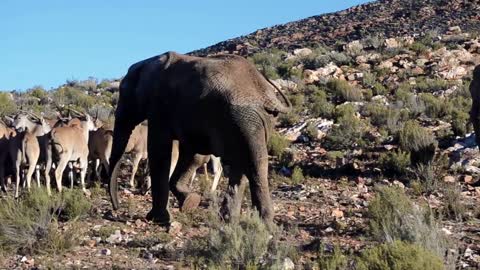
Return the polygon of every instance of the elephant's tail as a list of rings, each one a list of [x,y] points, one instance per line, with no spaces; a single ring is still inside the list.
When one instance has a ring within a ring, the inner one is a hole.
[[[282,91],[268,78],[263,74],[262,75],[271,87],[272,87],[278,92],[282,99],[282,101],[280,101],[277,97],[274,92],[266,90],[267,96],[264,106],[267,111],[268,112],[275,115],[279,113],[286,113],[290,112],[292,108],[292,104]]]

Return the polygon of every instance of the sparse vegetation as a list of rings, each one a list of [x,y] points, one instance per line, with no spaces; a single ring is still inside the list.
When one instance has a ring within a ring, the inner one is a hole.
[[[329,90],[337,99],[345,101],[359,101],[363,99],[362,92],[358,89],[355,88],[350,85],[347,81],[339,79],[331,79],[327,84],[327,86]]]
[[[426,129],[422,127],[416,122],[413,120],[408,120],[405,124],[399,135],[399,140],[401,148],[405,151],[409,151],[412,165],[422,164],[426,164],[432,161],[434,156],[437,145],[438,144],[432,133]]]
[[[409,153],[400,150],[398,151],[388,152],[383,154],[380,158],[380,163],[386,172],[394,174],[394,175],[403,176],[407,174],[407,170],[410,165],[410,157]]]
[[[278,133],[274,132],[268,142],[268,150],[271,155],[277,156],[279,157],[283,154],[285,150],[289,145],[289,144],[288,140]]]
[[[385,269],[408,270],[440,270],[445,269],[441,258],[420,246],[399,241],[394,241],[394,242],[381,245],[365,250],[357,260],[357,269],[362,270],[381,270]]]
[[[202,238],[197,238],[189,242],[187,249],[187,253],[196,266],[203,265],[207,265],[209,269],[259,269],[260,267],[275,268],[280,267],[282,260],[292,252],[287,246],[283,246],[278,240],[278,229],[269,230],[265,224],[261,220],[256,212],[248,212],[241,215],[238,220],[226,224],[221,222],[218,218],[219,214],[218,209],[213,208],[209,211],[211,216],[210,223],[210,230],[207,236]]]
[[[3,251],[19,252],[23,254],[46,253],[60,253],[72,247],[77,243],[79,231],[74,222],[63,225],[63,230],[59,230],[58,215],[64,206],[62,199],[57,196],[53,197],[49,197],[44,189],[33,188],[30,193],[25,194],[20,200],[16,201],[11,197],[2,198],[0,209],[0,245]],[[73,216],[76,212],[70,212],[69,215]]]

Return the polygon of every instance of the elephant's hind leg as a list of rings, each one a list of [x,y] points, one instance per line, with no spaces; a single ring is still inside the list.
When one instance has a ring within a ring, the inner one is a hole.
[[[204,156],[200,155],[196,155],[185,151],[180,151],[179,159],[171,179],[170,180],[170,188],[173,194],[175,195],[179,202],[181,210],[184,211],[190,210],[198,207],[201,199],[200,195],[191,191],[189,183],[193,175],[196,171],[204,162]]]
[[[232,166],[231,174],[229,176],[229,180],[227,192],[222,204],[221,210],[221,214],[224,220],[229,221],[236,220],[239,216],[241,211],[241,207],[245,189],[247,182],[247,177],[239,167]]]

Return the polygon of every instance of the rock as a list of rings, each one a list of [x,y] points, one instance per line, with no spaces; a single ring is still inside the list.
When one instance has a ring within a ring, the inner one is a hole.
[[[102,249],[100,253],[103,255],[108,256],[112,255],[111,254],[111,250],[107,248],[103,249]]]
[[[339,209],[336,209],[332,210],[332,216],[338,219],[340,219],[344,217],[344,212]]]
[[[455,177],[448,175],[444,177],[443,180],[445,182],[450,183],[454,183],[455,181]]]
[[[421,67],[425,66],[425,65],[428,61],[428,60],[424,58],[420,58],[416,60],[415,63],[417,66]]]
[[[304,57],[310,55],[312,52],[312,50],[308,48],[299,48],[301,49],[296,49],[293,51],[293,55],[301,57]]]
[[[345,51],[353,53],[363,50],[363,46],[359,40],[356,40],[349,43],[344,46]]]
[[[453,26],[448,28],[448,33],[451,34],[458,34],[462,33],[462,30],[461,30],[460,26]]]
[[[386,61],[383,61],[377,66],[381,69],[391,69],[393,67],[393,63],[389,60],[384,60]]]
[[[403,189],[405,188],[405,185],[399,181],[398,180],[394,180],[393,183],[393,185],[399,187]]]
[[[360,64],[367,63],[368,59],[367,60],[367,56],[363,55],[358,55],[360,56],[357,56],[355,60],[357,64]]]
[[[444,71],[439,73],[442,78],[448,80],[455,80],[460,79],[469,73],[467,71],[463,66],[456,66],[451,69],[446,71]]]
[[[285,270],[291,270],[295,269],[295,266],[293,262],[290,258],[286,257],[283,262],[282,268],[280,269]]]
[[[275,79],[277,80],[272,80],[272,81],[275,85],[283,90],[289,90],[293,91],[297,90],[298,85],[294,82],[289,80],[279,79]]]
[[[400,45],[398,41],[394,38],[389,38],[385,40],[384,44],[386,48],[398,48]]]
[[[177,235],[182,229],[182,225],[181,223],[177,221],[173,221],[170,225],[169,230],[169,234],[172,235]]]
[[[473,183],[473,177],[470,175],[467,175],[463,176],[463,179],[464,183],[469,184]]]
[[[112,244],[116,244],[120,243],[123,239],[122,240],[122,235],[120,230],[115,230],[115,233],[109,236],[105,241],[108,243]]]

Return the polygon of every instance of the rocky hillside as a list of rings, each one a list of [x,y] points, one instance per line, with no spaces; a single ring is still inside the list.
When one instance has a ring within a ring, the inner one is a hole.
[[[23,210],[32,208],[28,195],[19,208],[12,200],[0,204],[0,246],[9,248],[0,251],[0,268],[75,268],[156,269],[302,269],[374,269],[380,263],[391,263],[386,269],[480,269],[480,213],[478,205],[480,198],[480,154],[468,123],[471,98],[468,90],[474,65],[480,64],[479,19],[478,1],[401,0],[384,0],[257,31],[250,35],[226,41],[192,53],[202,55],[226,52],[244,55],[287,94],[293,105],[292,112],[279,116],[269,143],[269,179],[276,212],[275,223],[281,225],[271,234],[254,215],[244,214],[239,222],[227,226],[217,218],[216,196],[209,193],[210,181],[199,173],[193,188],[204,197],[200,209],[191,213],[179,213],[175,200],[171,200],[175,225],[168,233],[143,219],[149,208],[149,195],[125,185],[129,178],[129,161],[122,164],[122,209],[112,212],[108,196],[98,185],[91,187],[93,206],[85,203],[85,213],[77,213],[72,220],[54,220],[53,227],[39,227],[48,237],[24,226]],[[98,80],[90,78],[84,81],[71,81],[49,92],[37,86],[23,93],[0,93],[0,115],[10,115],[21,109],[54,116],[54,111],[66,104],[97,115],[109,122],[118,99],[118,80]],[[36,214],[50,211],[29,211],[33,223],[45,218]],[[69,203],[82,203],[83,194],[72,196]],[[16,228],[8,239],[1,234],[6,229]],[[30,249],[22,248],[24,239],[33,245]],[[220,190],[225,190],[227,181],[222,180]],[[246,201],[242,209],[249,209]]]
[[[297,48],[314,46],[320,44],[330,46],[371,37],[380,37],[384,38],[417,35],[422,35],[430,31],[434,31],[441,34],[446,32],[450,26],[458,26],[470,33],[478,33],[480,29],[480,6],[477,0],[382,0],[350,8],[344,11],[316,16],[297,21],[258,30],[248,35],[221,42],[210,47],[192,52],[197,55],[204,55],[222,52],[236,53],[247,55],[266,49],[275,48],[285,50],[291,50]]]

